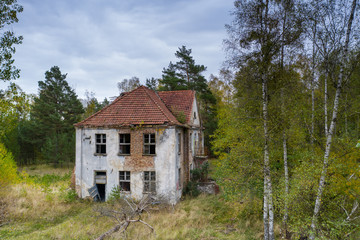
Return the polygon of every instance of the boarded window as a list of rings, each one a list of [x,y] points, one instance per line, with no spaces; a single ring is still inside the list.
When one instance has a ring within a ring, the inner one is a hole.
[[[149,133],[151,134],[144,134],[144,139],[143,154],[148,155],[155,155],[156,153],[155,148],[156,150],[155,134],[153,133]]]
[[[126,155],[130,154],[130,134],[119,134],[119,154],[122,155]]]
[[[126,191],[130,192],[131,191],[130,184],[130,171],[120,171],[119,174],[119,182],[120,190],[122,191]]]
[[[106,154],[106,134],[95,134],[96,142],[96,153],[99,154]]]
[[[146,193],[156,193],[156,175],[155,171],[145,171],[144,174],[144,190],[142,190]]]

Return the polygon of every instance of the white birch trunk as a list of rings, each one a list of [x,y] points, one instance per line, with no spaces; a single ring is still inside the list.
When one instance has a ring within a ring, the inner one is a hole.
[[[268,189],[267,179],[265,175],[265,166],[264,169],[264,188],[263,205],[263,215],[264,233],[264,240],[269,240],[269,230],[268,213],[268,194],[267,187]]]
[[[288,161],[287,152],[287,142],[285,129],[284,128],[283,135],[283,152],[284,168],[285,186],[285,193],[284,212],[283,221],[284,229],[285,231],[283,236],[286,236],[287,229],[288,213],[288,204],[289,186],[289,179],[288,168],[288,164],[287,159]]]
[[[269,147],[268,142],[269,144],[268,123],[268,109],[267,76],[264,76],[262,83],[263,105],[263,115],[264,133],[264,137],[265,141],[264,146],[264,200],[266,199],[267,203],[267,207],[265,208],[268,212],[268,233],[264,232],[264,240],[268,236],[269,240],[274,240],[274,216],[273,211],[272,190],[272,186],[270,173],[269,152]],[[266,227],[265,225],[264,225],[264,231]],[[264,220],[264,224],[266,223]],[[265,201],[264,204],[265,207]],[[264,215],[265,218],[265,212]]]
[[[311,226],[311,230],[310,239],[314,240],[316,235],[318,215],[320,210],[321,204],[321,200],[325,185],[325,180],[329,163],[328,163],[330,152],[332,140],[332,135],[333,135],[336,124],[338,109],[342,87],[344,76],[344,68],[347,63],[349,42],[352,24],[355,11],[356,5],[357,0],[353,0],[351,12],[349,19],[347,28],[346,37],[342,59],[342,62],[340,62],[340,72],[338,78],[338,83],[336,88],[336,92],[334,102],[332,118],[331,122],[326,141],[326,146],[323,163],[323,167],[319,183],[318,191],[315,203],[313,216]]]
[[[312,63],[311,82],[311,105],[312,103],[311,110],[311,138],[310,140],[311,146],[313,149],[314,141],[314,135],[315,117],[315,57],[316,53],[315,48],[316,27],[316,23],[315,21],[313,32],[313,40]]]
[[[283,228],[282,239],[286,238],[287,231],[288,211],[288,203],[289,185],[288,166],[287,159],[288,161],[287,150],[287,144],[286,129],[284,125],[283,134],[283,150],[284,170],[284,181],[285,185],[284,194],[285,198],[284,199],[284,209],[283,224]],[[284,118],[285,115],[285,107],[284,90],[282,87],[281,92],[281,101],[282,105],[281,106],[281,111]]]
[[[328,97],[327,84],[327,79],[328,75],[327,73],[324,81],[324,105],[325,127],[325,135],[327,138],[328,130],[328,115],[327,111],[328,113],[327,104]]]

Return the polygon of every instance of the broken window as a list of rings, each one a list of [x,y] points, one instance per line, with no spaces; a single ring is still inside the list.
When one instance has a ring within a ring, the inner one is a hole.
[[[181,154],[181,133],[178,133],[177,137],[178,149],[178,154]]]
[[[130,171],[120,171],[119,174],[119,182],[120,190],[122,191],[126,191],[130,192]]]
[[[99,154],[106,154],[106,134],[95,134],[96,142],[96,153]]]
[[[119,154],[121,155],[125,155],[130,154],[130,134],[119,134]]]
[[[155,134],[153,133],[149,133],[151,134],[144,134],[144,143],[143,154],[148,155],[155,155],[156,153],[155,148],[156,150]]]
[[[144,174],[144,190],[142,190],[146,193],[156,193],[156,175],[155,171],[145,171]]]

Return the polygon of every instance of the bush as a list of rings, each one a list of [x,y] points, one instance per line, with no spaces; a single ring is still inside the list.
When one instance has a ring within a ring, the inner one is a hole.
[[[120,199],[121,198],[121,194],[120,187],[118,186],[114,186],[112,189],[108,199],[108,201],[116,201]]]
[[[201,194],[200,193],[200,192],[197,187],[198,183],[193,181],[189,181],[186,185],[184,189],[183,190],[183,195],[187,195],[192,197],[196,197]]]
[[[195,182],[206,182],[208,178],[209,168],[209,164],[207,161],[203,163],[200,168],[196,168],[190,171],[191,173],[191,180]]]
[[[7,151],[5,147],[1,142],[0,144],[0,188],[12,183],[16,182],[18,179],[17,172],[17,168],[15,162],[11,153]]]

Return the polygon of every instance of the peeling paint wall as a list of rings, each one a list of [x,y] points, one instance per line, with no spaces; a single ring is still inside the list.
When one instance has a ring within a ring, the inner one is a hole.
[[[75,172],[76,178],[76,189],[79,196],[83,198],[89,196],[88,192],[88,188],[92,187],[95,183],[94,179],[96,171],[105,171],[107,180],[106,187],[106,197],[107,199],[113,188],[119,186],[119,171],[131,171],[131,176],[130,184],[131,192],[131,197],[139,199],[143,196],[144,178],[144,171],[156,171],[156,190],[157,194],[162,196],[172,203],[175,203],[180,200],[182,188],[179,188],[178,179],[178,168],[182,165],[183,153],[178,154],[177,145],[177,133],[183,129],[179,128],[171,127],[166,128],[156,127],[136,127],[134,128],[108,129],[76,128],[76,168]],[[143,133],[155,133],[156,143],[156,155],[143,155]],[[131,133],[130,155],[119,155],[119,133]],[[106,155],[95,154],[96,148],[96,143],[95,134],[106,134]]]

